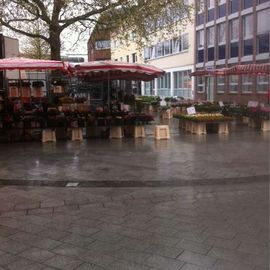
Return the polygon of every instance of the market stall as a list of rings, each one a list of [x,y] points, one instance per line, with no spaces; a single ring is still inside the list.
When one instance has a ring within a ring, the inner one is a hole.
[[[151,66],[125,63],[110,63],[110,66],[94,62],[86,63],[71,67],[60,61],[42,60],[19,58],[7,59],[0,60],[0,70],[35,70],[59,70],[81,80],[85,80],[93,82],[104,82],[108,85],[106,98],[103,97],[104,103],[93,106],[93,100],[91,100],[89,93],[92,89],[86,89],[86,95],[81,95],[75,87],[75,92],[68,92],[65,88],[69,87],[70,80],[63,77],[51,79],[50,85],[52,85],[51,91],[53,94],[50,100],[42,95],[38,99],[32,94],[38,89],[45,85],[27,81],[21,79],[21,74],[18,82],[8,82],[7,89],[4,96],[0,97],[0,102],[5,103],[0,113],[0,130],[7,135],[9,141],[32,139],[42,140],[43,142],[63,139],[82,140],[84,134],[88,137],[101,137],[120,138],[124,136],[145,137],[144,125],[153,120],[153,116],[142,112],[138,103],[137,103],[134,95],[122,93],[122,97],[111,98],[112,90],[110,82],[114,79],[123,79],[150,80],[163,74],[164,72]]]

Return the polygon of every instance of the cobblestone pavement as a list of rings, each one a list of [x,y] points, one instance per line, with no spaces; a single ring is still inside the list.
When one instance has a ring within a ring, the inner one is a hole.
[[[232,131],[229,135],[223,134],[193,135],[178,130],[176,121],[171,121],[171,128],[172,138],[168,141],[155,141],[153,137],[153,126],[149,126],[147,130],[147,138],[143,139],[85,140],[81,143],[68,141],[60,141],[55,144],[51,143],[43,144],[39,142],[31,142],[7,144],[0,144],[0,181],[4,180],[47,181],[53,183],[57,181],[101,182],[107,181],[126,182],[126,186],[134,186],[134,182],[143,181],[179,181],[197,181],[208,180],[252,178],[268,177],[269,173],[269,132],[262,132],[246,127],[231,126]]]
[[[205,185],[185,187],[127,188],[88,188],[5,186],[0,187],[0,270],[47,270],[58,269],[69,270],[73,269],[82,270],[192,270],[268,270],[269,204],[269,187],[267,182],[229,185]]]

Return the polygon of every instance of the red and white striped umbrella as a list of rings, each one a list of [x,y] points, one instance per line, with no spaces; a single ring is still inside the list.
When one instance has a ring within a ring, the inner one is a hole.
[[[114,61],[94,61],[90,62],[86,62],[78,64],[74,66],[74,71],[76,75],[80,76],[85,77],[90,80],[99,80],[112,79],[135,80],[149,81],[161,76],[165,73],[164,70],[158,68],[151,65],[133,63],[129,63]]]
[[[33,59],[18,57],[14,57],[16,58],[10,58],[0,59],[0,70],[57,70],[68,71],[68,67],[64,62],[60,61],[53,60]]]

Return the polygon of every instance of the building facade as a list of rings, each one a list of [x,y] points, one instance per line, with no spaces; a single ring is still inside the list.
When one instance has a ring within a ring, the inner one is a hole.
[[[88,61],[93,61],[110,60],[111,58],[111,36],[110,31],[101,25],[97,25],[93,30],[88,41],[87,47],[88,49]]]
[[[195,16],[195,61],[194,70],[206,70],[217,69],[239,64],[260,63],[269,63],[270,56],[269,52],[270,14],[270,0],[206,0],[196,5]],[[261,102],[267,102],[267,93],[269,89],[269,76],[246,76],[233,75],[225,77],[220,76],[214,77],[196,77],[196,85],[195,98],[199,100],[222,101],[235,102],[245,104],[249,101],[254,100]]]
[[[178,36],[168,40],[164,40],[155,44],[154,46],[144,48],[144,59],[146,63],[153,65],[162,69],[166,72],[164,76],[153,81],[144,83],[143,94],[148,95],[156,95],[164,97],[176,96],[188,99],[192,99],[194,94],[194,82],[190,75],[194,68],[194,26],[191,21],[184,29],[180,31]]]

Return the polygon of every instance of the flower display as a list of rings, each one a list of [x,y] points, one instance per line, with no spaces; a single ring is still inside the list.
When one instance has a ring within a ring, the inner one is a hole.
[[[188,115],[180,114],[175,114],[174,117],[175,118],[182,120],[192,121],[197,122],[216,122],[227,121],[231,121],[234,119],[231,117],[222,115],[221,113],[207,113],[203,114]]]

